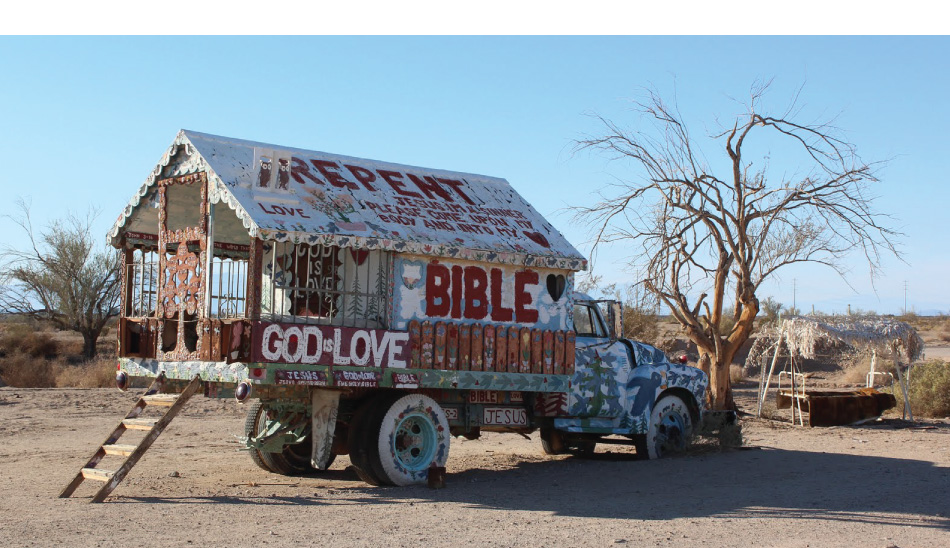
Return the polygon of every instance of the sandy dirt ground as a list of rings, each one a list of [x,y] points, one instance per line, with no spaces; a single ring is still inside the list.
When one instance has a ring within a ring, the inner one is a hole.
[[[950,546],[950,420],[907,423],[892,419],[857,427],[810,429],[774,421],[745,419],[746,449],[723,452],[703,444],[687,455],[658,461],[637,461],[625,446],[599,446],[594,460],[543,455],[536,433],[530,441],[512,434],[488,434],[475,441],[453,440],[446,488],[372,488],[358,481],[346,457],[339,457],[329,472],[307,477],[284,477],[260,471],[238,445],[245,408],[232,401],[194,398],[104,505],[87,502],[98,482],[87,480],[71,500],[56,496],[134,402],[136,395],[105,389],[4,389],[0,390],[0,536],[6,546],[467,546],[826,546],[899,547]],[[747,388],[738,399],[751,407],[753,388]]]

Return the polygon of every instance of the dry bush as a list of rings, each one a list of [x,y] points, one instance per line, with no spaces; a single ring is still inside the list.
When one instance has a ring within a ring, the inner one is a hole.
[[[742,366],[736,364],[732,364],[729,369],[730,377],[730,383],[734,384],[742,382],[744,380],[744,376]]]
[[[657,316],[650,310],[634,307],[624,307],[623,316],[623,335],[624,337],[654,345],[655,347],[660,336],[659,321]]]
[[[938,339],[945,342],[950,342],[950,319],[944,319],[936,330]]]
[[[852,384],[865,385],[867,380],[867,375],[870,370],[870,358],[865,356],[857,356],[850,360],[845,361],[840,378],[840,382],[846,384]],[[876,371],[881,369],[876,366]]]
[[[668,355],[675,361],[674,357],[687,352],[681,348],[684,344],[674,336],[665,336],[651,343],[656,347]]]
[[[761,417],[772,420],[784,420],[783,416],[777,408],[775,403],[774,398],[767,398],[763,403],[761,409]]]
[[[51,358],[55,357],[59,351],[59,344],[50,333],[39,331],[24,323],[14,323],[6,326],[0,339],[0,354],[7,356],[18,354],[24,354],[34,358],[46,357]]]
[[[55,367],[55,386],[61,388],[105,388],[115,386],[115,379],[116,365],[113,359],[96,359],[76,365],[63,364]]]
[[[54,377],[55,365],[43,358],[33,357],[27,354],[16,354],[5,358],[0,363],[0,376],[5,384],[15,387],[28,388],[49,388],[56,386]]]
[[[862,353],[856,354],[849,358],[842,358],[842,372],[837,381],[844,384],[853,384],[865,386],[867,381],[867,376],[870,371],[871,356]],[[888,358],[878,358],[875,367],[875,371],[879,373],[890,373],[895,381],[897,377],[893,361]],[[876,386],[889,385],[893,382],[890,378],[885,375],[877,375],[874,381]]]
[[[937,359],[911,367],[908,391],[912,411],[915,416],[938,418],[950,417],[950,363]],[[897,399],[897,411],[903,410],[903,394],[900,388],[895,384],[892,391]]]
[[[18,354],[2,360],[0,364],[0,379],[9,386],[23,388],[101,388],[114,386],[115,378],[115,361],[107,359],[94,360],[74,365],[66,363],[57,363],[41,358],[37,358],[24,354]]]
[[[60,342],[60,353],[64,356],[81,356],[83,351],[83,341],[80,339],[69,339]]]

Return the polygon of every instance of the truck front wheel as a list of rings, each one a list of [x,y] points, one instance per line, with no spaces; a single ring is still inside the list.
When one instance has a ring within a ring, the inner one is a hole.
[[[651,414],[649,426],[646,436],[635,439],[637,454],[644,458],[655,459],[665,456],[683,452],[688,448],[693,436],[693,422],[689,409],[684,401],[678,395],[668,394],[659,399],[655,405]]]

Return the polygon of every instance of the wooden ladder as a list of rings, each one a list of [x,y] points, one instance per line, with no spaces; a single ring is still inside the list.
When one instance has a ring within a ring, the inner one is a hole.
[[[158,393],[165,380],[163,374],[154,380],[150,387],[89,460],[69,484],[60,494],[60,498],[70,497],[84,479],[98,480],[105,483],[93,497],[91,501],[97,503],[102,502],[119,484],[184,406],[201,385],[201,376],[195,376],[189,383],[181,394]],[[135,445],[123,445],[115,443],[129,430],[143,430],[147,432],[144,438]],[[116,470],[95,468],[107,455],[114,455],[127,457]],[[148,405],[168,408],[159,419],[137,418]]]

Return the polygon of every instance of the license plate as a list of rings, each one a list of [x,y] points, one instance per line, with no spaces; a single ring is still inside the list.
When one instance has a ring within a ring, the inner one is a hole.
[[[499,402],[498,392],[492,391],[469,391],[469,403],[478,404],[491,403],[496,404],[505,402]]]
[[[483,409],[483,425],[512,426],[528,426],[527,411],[522,408],[487,407]]]

